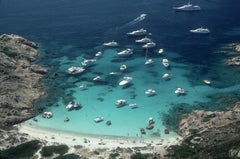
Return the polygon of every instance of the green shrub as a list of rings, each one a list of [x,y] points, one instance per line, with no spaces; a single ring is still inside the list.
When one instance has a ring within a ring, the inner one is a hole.
[[[174,146],[172,146],[173,151],[174,149],[175,154],[181,158],[186,158],[194,154],[195,152],[195,150],[189,146],[184,144],[179,146],[178,145]]]
[[[13,159],[28,158],[32,157],[38,150],[41,146],[40,141],[36,140],[32,140],[34,141],[30,141],[19,145],[14,147],[8,148],[10,149],[0,151],[0,158],[3,159]]]
[[[118,155],[119,157],[119,153],[110,153],[109,158],[111,159],[115,159]]]
[[[50,146],[46,146],[42,148],[41,152],[40,152],[43,157],[49,157],[53,155],[53,153],[59,154],[62,155],[68,152],[68,148],[69,149],[67,145],[60,145],[54,146],[56,145],[52,145]]]
[[[152,155],[148,154],[143,154],[139,152],[136,153],[131,156],[131,159],[147,159]]]

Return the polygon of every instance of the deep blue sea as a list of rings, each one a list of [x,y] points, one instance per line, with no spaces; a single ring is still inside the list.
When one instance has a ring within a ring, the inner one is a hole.
[[[50,73],[43,80],[48,96],[39,101],[37,105],[39,114],[37,118],[39,122],[29,121],[30,123],[41,127],[94,135],[103,135],[133,137],[151,137],[160,133],[163,138],[176,135],[175,130],[170,128],[170,134],[166,136],[163,132],[165,128],[176,122],[175,119],[178,114],[190,109],[222,109],[240,99],[240,68],[226,66],[223,60],[234,55],[218,54],[227,44],[240,42],[240,12],[240,0],[192,0],[191,3],[201,6],[202,10],[197,12],[174,12],[173,7],[180,6],[189,2],[184,0],[133,0],[129,1],[103,0],[0,0],[0,34],[17,34],[39,44],[41,52],[37,63],[48,68]],[[139,38],[126,36],[126,33],[143,28],[147,30],[152,34],[148,36],[158,45],[154,48],[147,51],[134,41]],[[96,58],[95,53],[99,51],[103,53],[101,58],[97,58],[95,65],[88,67],[84,73],[73,76],[66,73],[67,69],[72,66],[80,66],[83,58]],[[138,108],[132,109],[127,105],[117,109],[114,103],[119,99],[126,99],[129,103],[137,103]],[[212,32],[208,35],[195,35],[190,33],[189,29],[195,29],[200,27],[207,27]],[[81,103],[83,107],[79,110],[67,111],[65,107],[70,100]],[[132,85],[126,88],[122,88],[118,84],[125,75],[133,78]],[[155,120],[153,130],[146,130],[146,135],[141,135],[139,130],[146,127],[149,116]],[[127,48],[134,48],[134,54],[128,57],[117,57],[117,52]],[[120,45],[115,48],[104,47],[102,44],[113,40],[117,41]],[[45,119],[41,117],[42,111],[51,111],[53,115],[52,119]],[[179,96],[173,92],[179,87],[186,89],[186,94]],[[156,95],[149,97],[143,92],[150,88],[156,90]],[[171,67],[167,69],[162,65],[162,58],[168,58]],[[144,64],[146,56],[156,62],[150,66]],[[104,117],[104,121],[97,124],[92,120],[99,116]],[[165,80],[161,78],[164,73],[171,74],[171,80]],[[123,64],[127,65],[127,71],[121,72],[118,68]],[[98,75],[103,79],[98,83],[91,80]],[[213,83],[209,86],[203,83],[204,78],[209,80]],[[87,90],[82,90],[78,87],[83,84],[87,86]],[[144,19],[137,19],[142,14],[148,14]],[[110,119],[113,124],[109,126],[104,123]],[[160,48],[164,49],[164,54],[157,54]],[[118,75],[109,75],[110,72],[118,72]],[[70,122],[63,122],[66,117],[70,118]]]

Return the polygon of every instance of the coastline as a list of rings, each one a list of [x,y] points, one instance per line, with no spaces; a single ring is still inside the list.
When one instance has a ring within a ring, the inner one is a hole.
[[[84,135],[75,133],[58,131],[46,129],[30,125],[26,123],[22,123],[17,125],[18,131],[19,133],[24,134],[28,134],[29,139],[36,139],[44,142],[48,144],[65,144],[69,146],[73,146],[80,145],[91,150],[93,150],[101,148],[113,149],[118,148],[142,148],[143,152],[151,153],[158,152],[162,155],[162,154],[166,154],[166,150],[169,146],[174,145],[180,144],[180,137],[171,137],[164,139],[154,139],[156,138],[148,139],[136,139],[124,137],[111,137],[105,136],[99,137],[101,136],[96,136]]]

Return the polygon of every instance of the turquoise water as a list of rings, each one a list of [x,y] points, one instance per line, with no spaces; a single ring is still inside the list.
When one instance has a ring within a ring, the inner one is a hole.
[[[70,1],[60,0],[43,1],[37,0],[1,0],[0,5],[0,33],[18,34],[38,43],[40,47],[41,54],[37,63],[49,68],[49,72],[43,81],[45,85],[48,96],[41,99],[37,105],[38,109],[37,123],[30,119],[31,124],[42,127],[87,134],[98,135],[119,136],[144,138],[153,137],[152,134],[160,133],[163,138],[177,135],[171,128],[169,136],[164,134],[164,129],[169,126],[164,124],[164,115],[177,116],[169,110],[178,105],[189,105],[193,108],[209,109],[215,109],[228,106],[232,99],[240,99],[239,91],[240,87],[240,81],[239,68],[224,66],[224,59],[232,56],[216,54],[220,47],[229,43],[239,42],[240,35],[239,31],[240,25],[238,11],[240,4],[237,0],[228,1],[224,0],[198,1],[192,1],[192,3],[199,5],[203,8],[200,12],[188,13],[173,11],[172,7],[185,4],[174,0],[166,1],[162,0],[142,1],[137,0],[125,1],[92,0],[88,1],[74,0]],[[157,44],[156,48],[149,50],[147,54],[140,45],[135,43],[136,38],[127,37],[126,33],[141,28],[146,29],[152,34],[148,36]],[[94,65],[88,68],[80,75],[68,75],[65,70],[72,66],[79,66],[83,58],[95,58],[95,53],[99,51],[103,53],[102,57],[98,58]],[[188,30],[202,26],[207,27],[212,31],[210,35],[199,36],[190,34]],[[117,109],[114,103],[119,99],[126,99],[128,103],[137,103],[138,108],[132,109],[127,105]],[[153,130],[146,130],[146,135],[140,135],[140,128],[145,128],[149,117],[153,117],[155,122]],[[68,102],[73,100],[82,104],[82,108],[78,110],[67,111],[65,107]],[[122,88],[118,84],[125,75],[133,78],[132,85],[126,88]],[[116,53],[127,48],[134,48],[134,54],[129,57],[119,58]],[[113,40],[119,42],[119,46],[115,48],[106,48],[101,44]],[[51,111],[53,115],[52,119],[45,119],[41,117],[42,111]],[[179,86],[185,89],[186,95],[177,96],[174,92]],[[147,97],[145,91],[151,88],[156,90],[156,96]],[[162,64],[162,58],[168,58],[171,67],[167,70]],[[155,61],[154,65],[144,65],[146,55]],[[92,79],[98,75],[102,76],[102,81],[93,83]],[[221,97],[228,95],[231,99],[218,104]],[[127,71],[121,72],[118,68],[123,64],[127,64]],[[166,73],[171,75],[170,81],[162,79],[162,75]],[[99,116],[104,117],[104,121],[99,123],[92,121]],[[207,79],[213,82],[211,86],[204,84],[203,79]],[[87,90],[82,90],[78,87],[83,84],[87,84]],[[157,52],[161,47],[165,50],[161,56]],[[143,13],[147,14],[145,19],[137,18]],[[108,120],[112,120],[112,125],[108,126],[104,123]],[[118,72],[118,75],[109,75],[110,72]],[[70,122],[63,122],[66,117],[70,118]],[[206,107],[202,107],[203,103]]]

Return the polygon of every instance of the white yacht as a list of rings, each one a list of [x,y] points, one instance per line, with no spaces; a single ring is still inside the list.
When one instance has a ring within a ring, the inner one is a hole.
[[[137,103],[133,103],[129,104],[129,106],[133,109],[138,107]]]
[[[196,29],[190,30],[191,33],[202,34],[209,34],[210,32],[211,31],[207,28],[200,27],[202,28],[198,28]]]
[[[168,80],[170,75],[168,73],[165,73],[162,77],[162,78],[167,80],[167,78]]]
[[[100,51],[96,53],[95,56],[98,57],[102,55],[102,52]]]
[[[50,112],[44,112],[42,115],[43,118],[47,118],[48,119],[52,118],[53,114]]]
[[[123,106],[127,104],[127,101],[124,99],[120,99],[116,101],[115,104],[118,108],[119,107]]]
[[[97,76],[93,78],[93,81],[101,81],[102,78],[99,76]]]
[[[169,65],[168,59],[163,59],[162,62],[162,64],[166,67],[170,66]]]
[[[127,66],[124,64],[120,66],[120,70],[123,71],[127,69]]]
[[[161,54],[164,52],[164,49],[160,48],[162,49],[159,49],[158,53]]]
[[[179,87],[179,89],[178,87],[175,91],[175,93],[179,95],[184,94],[185,94],[185,90],[184,89]]]
[[[156,46],[156,43],[152,42],[149,42],[144,45],[142,47],[147,49],[152,48]]]
[[[69,74],[78,74],[83,72],[84,71],[86,70],[82,67],[80,66],[70,66],[72,67],[68,68],[66,72]]]
[[[117,55],[122,56],[128,56],[133,54],[133,49],[128,48],[122,51],[117,53]]]
[[[155,62],[151,59],[147,59],[145,62],[145,65],[153,64]]]
[[[146,37],[143,38],[138,40],[135,40],[135,42],[140,43],[147,43],[152,41],[152,40]]]
[[[97,117],[93,120],[97,123],[98,123],[104,120],[104,118],[102,117]]]
[[[131,83],[132,81],[132,77],[123,77],[123,80],[120,82],[119,83],[120,86],[125,86]]]
[[[137,30],[127,33],[127,35],[134,36],[146,35],[147,34],[147,30],[146,30],[142,28],[142,29]]]
[[[84,59],[82,63],[81,61],[82,66],[87,67],[92,66],[90,65],[94,65],[92,64],[97,60],[95,59]]]
[[[118,46],[118,43],[114,41],[109,42],[103,43],[104,46],[108,46],[113,47]]]
[[[179,7],[175,7],[172,9],[175,9],[177,11],[197,11],[201,10],[200,6],[196,5],[192,5],[190,2],[187,4]]]
[[[208,80],[203,80],[204,83],[208,85],[211,85],[211,82]]]
[[[72,101],[71,101],[66,105],[66,109],[69,110],[76,109],[80,108],[81,105],[79,103],[75,103]]]
[[[148,89],[145,93],[146,95],[151,96],[155,95],[156,93],[157,92],[153,89]]]

